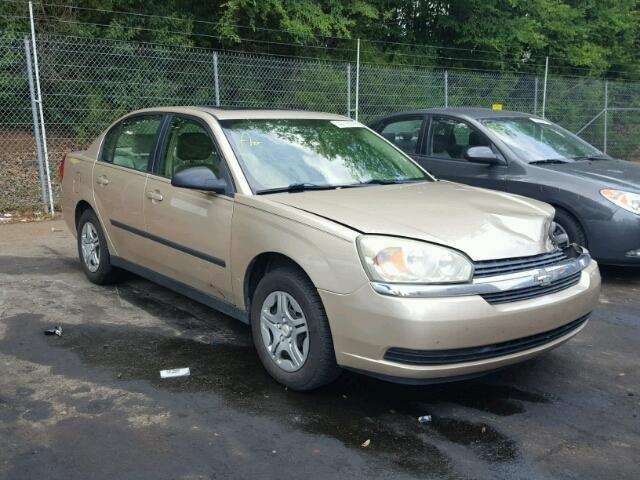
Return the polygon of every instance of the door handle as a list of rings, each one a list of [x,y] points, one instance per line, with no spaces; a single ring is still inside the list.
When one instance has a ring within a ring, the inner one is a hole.
[[[163,196],[159,191],[155,190],[156,191],[147,191],[145,196],[153,201],[155,201],[159,202],[163,200]]]
[[[96,179],[96,183],[102,186],[108,185],[109,183],[109,181],[107,177],[103,175],[101,175]]]

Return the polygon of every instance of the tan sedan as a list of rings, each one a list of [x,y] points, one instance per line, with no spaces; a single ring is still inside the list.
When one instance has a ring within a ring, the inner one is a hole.
[[[86,150],[69,154],[63,164],[63,211],[70,229],[77,234],[79,256],[88,279],[99,284],[115,281],[119,269],[129,270],[250,324],[257,352],[265,368],[278,381],[297,390],[311,389],[332,381],[344,367],[391,380],[415,383],[473,376],[530,358],[565,342],[584,327],[598,297],[600,278],[597,264],[578,246],[561,249],[552,234],[554,210],[547,204],[517,196],[436,180],[389,142],[362,125],[342,116],[311,112],[231,110],[190,107],[169,107],[135,111],[116,122]]]

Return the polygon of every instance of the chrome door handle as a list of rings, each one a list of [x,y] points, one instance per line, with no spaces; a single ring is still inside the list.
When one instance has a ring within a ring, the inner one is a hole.
[[[107,177],[103,175],[101,175],[96,179],[96,183],[102,186],[108,185],[109,183],[109,181]]]
[[[157,191],[147,191],[146,194],[147,198],[151,199],[153,201],[157,201],[159,202],[163,200],[163,196],[160,192],[156,190]]]

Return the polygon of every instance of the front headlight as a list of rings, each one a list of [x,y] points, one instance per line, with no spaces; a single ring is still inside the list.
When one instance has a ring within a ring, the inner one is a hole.
[[[604,189],[599,191],[603,197],[622,208],[635,214],[640,214],[640,194],[629,192],[612,189]]]
[[[371,280],[389,283],[407,283],[432,284],[469,282],[473,275],[473,265],[469,259],[457,251],[444,247],[424,242],[394,237],[371,235],[366,235],[358,238],[357,243],[358,251],[364,266]]]

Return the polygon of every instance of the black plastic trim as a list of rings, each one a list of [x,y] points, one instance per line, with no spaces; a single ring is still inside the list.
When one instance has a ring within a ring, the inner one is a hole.
[[[441,350],[416,350],[394,347],[387,350],[384,356],[385,360],[403,364],[418,365],[441,365],[471,362],[505,356],[541,346],[564,336],[578,329],[587,322],[589,314],[555,329],[521,338],[483,346]]]
[[[120,257],[111,256],[110,261],[113,266],[129,271],[201,303],[243,322],[249,325],[249,316],[247,311],[241,309],[236,306],[202,291],[193,288],[187,285],[157,272],[128,261]]]
[[[166,246],[170,247],[219,266],[225,268],[227,263],[224,260],[190,248],[172,241],[152,234],[112,219],[110,222],[114,227],[122,229],[129,232],[151,240]]]
[[[538,286],[480,295],[489,303],[494,304],[505,303],[524,300],[554,293],[567,289],[578,284],[581,278],[581,271],[545,286]]]

